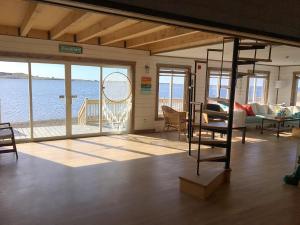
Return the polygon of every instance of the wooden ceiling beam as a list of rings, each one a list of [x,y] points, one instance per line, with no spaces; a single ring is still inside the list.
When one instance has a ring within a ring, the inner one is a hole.
[[[106,16],[99,22],[85,29],[77,34],[77,41],[80,42],[84,42],[95,37],[98,37],[107,34],[131,25],[138,22],[138,21],[117,16]]]
[[[224,37],[219,35],[203,32],[198,31],[197,33],[193,33],[168,40],[163,41],[147,45],[143,50],[149,50],[153,56],[153,54],[155,54],[172,51],[202,46],[214,44],[221,43]]]
[[[143,46],[149,44],[155,43],[161,41],[168,40],[177,37],[183,36],[189,34],[199,32],[194,30],[184,28],[176,27],[169,27],[169,28],[146,35],[139,37],[134,38],[127,41],[126,43],[126,47],[129,48],[133,48]]]
[[[22,36],[26,36],[29,32],[32,27],[39,12],[41,5],[39,3],[35,2],[30,2],[29,8],[28,9],[26,13],[20,28],[20,35]]]
[[[167,26],[153,23],[145,22],[140,22],[125,28],[118,30],[117,31],[110,34],[106,35],[101,38],[101,45],[108,45],[117,42],[134,38],[145,35],[162,30],[167,28]]]
[[[51,39],[55,40],[56,39],[57,39],[63,35],[68,32],[68,30],[73,25],[85,19],[91,15],[90,13],[86,12],[76,11],[72,11],[61,21],[54,27],[52,28],[50,32],[51,34]]]

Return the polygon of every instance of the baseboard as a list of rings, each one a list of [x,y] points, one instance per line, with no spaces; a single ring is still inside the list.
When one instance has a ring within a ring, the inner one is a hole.
[[[133,130],[133,132],[131,133],[136,134],[140,134],[151,133],[155,133],[155,129],[144,129],[142,130]]]

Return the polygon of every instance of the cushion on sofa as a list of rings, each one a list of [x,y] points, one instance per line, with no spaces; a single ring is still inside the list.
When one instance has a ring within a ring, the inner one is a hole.
[[[268,105],[264,105],[258,104],[256,105],[257,109],[256,107],[257,113],[255,114],[263,115],[267,115],[269,110],[269,109]]]
[[[293,114],[295,114],[299,112],[300,112],[300,106],[293,106]]]
[[[255,116],[255,114],[252,109],[251,105],[246,104],[242,105],[237,102],[235,102],[234,105],[234,109],[235,111],[239,110],[240,111],[244,111],[246,112],[246,116]]]
[[[293,116],[294,112],[294,106],[288,106],[288,107],[280,105],[269,105],[269,114],[272,114],[276,116],[286,116],[288,117]]]
[[[286,116],[291,117],[293,116],[293,110],[294,106],[288,106],[290,107],[286,107]]]
[[[269,109],[269,114],[276,114],[277,110],[278,111],[280,107],[277,105],[270,104],[268,107]]]
[[[218,103],[222,111],[227,112],[229,111],[229,107],[226,105],[222,103]]]
[[[257,108],[257,103],[252,103],[248,104],[252,106],[251,107],[255,115],[259,114],[258,113]]]
[[[234,105],[234,110],[245,110],[243,106],[244,105],[239,104],[241,103],[235,102]]]
[[[251,105],[243,105],[244,108],[246,112],[247,116],[255,116],[255,113],[254,113]]]
[[[270,104],[269,107],[269,114],[273,114],[276,115],[281,111],[282,111],[283,108],[288,108],[287,111],[288,109],[288,114],[293,114],[300,111],[300,106],[298,109],[293,106],[289,106],[287,107],[285,103],[280,103],[282,104]]]

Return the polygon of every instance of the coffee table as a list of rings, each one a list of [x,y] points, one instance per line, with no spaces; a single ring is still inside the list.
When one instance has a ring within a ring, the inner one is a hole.
[[[263,131],[266,130],[276,131],[277,137],[278,138],[280,137],[280,133],[284,131],[290,130],[293,128],[291,127],[286,127],[285,124],[287,122],[297,121],[299,122],[298,126],[300,129],[300,118],[286,117],[276,117],[268,116],[266,117],[262,117],[261,126],[261,134],[263,134]],[[266,121],[271,122],[276,124],[276,126],[274,127],[264,127]]]

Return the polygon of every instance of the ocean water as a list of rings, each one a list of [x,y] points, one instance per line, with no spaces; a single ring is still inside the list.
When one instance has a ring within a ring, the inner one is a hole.
[[[159,97],[162,98],[169,98],[171,96],[170,89],[170,85],[167,83],[160,83],[159,86]],[[173,98],[183,99],[184,95],[184,85],[182,84],[173,84],[173,92],[172,94]]]
[[[33,121],[37,121],[59,119],[64,119],[66,107],[65,104],[65,98],[59,98],[60,95],[65,96],[65,84],[64,80],[34,80],[32,82]],[[0,79],[0,118],[2,122],[29,122],[29,83],[27,79]],[[77,114],[85,98],[94,99],[99,99],[100,88],[99,81],[76,80],[72,80],[72,95],[76,95],[76,98],[73,98],[72,103],[72,117],[77,117]],[[121,82],[107,83],[105,91],[106,96],[113,100],[119,100],[126,96],[130,95],[130,87],[125,82],[119,81]]]
[[[65,113],[66,107],[64,98],[59,98],[60,95],[65,96],[65,80],[40,80],[32,79],[32,86],[33,117],[33,121],[40,121],[58,119],[65,119]],[[0,118],[2,122],[10,122],[14,123],[19,122],[29,122],[29,83],[27,79],[0,79]],[[99,81],[77,80],[72,80],[72,95],[78,96],[72,100],[72,117],[76,118],[79,110],[85,98],[94,99],[99,99],[100,88]],[[124,81],[106,83],[104,92],[107,97],[113,100],[120,100],[131,94],[131,87]],[[174,84],[173,89],[173,98],[183,98],[184,88],[183,84]],[[168,98],[170,95],[170,89],[168,84],[162,83],[160,86],[160,98]]]

